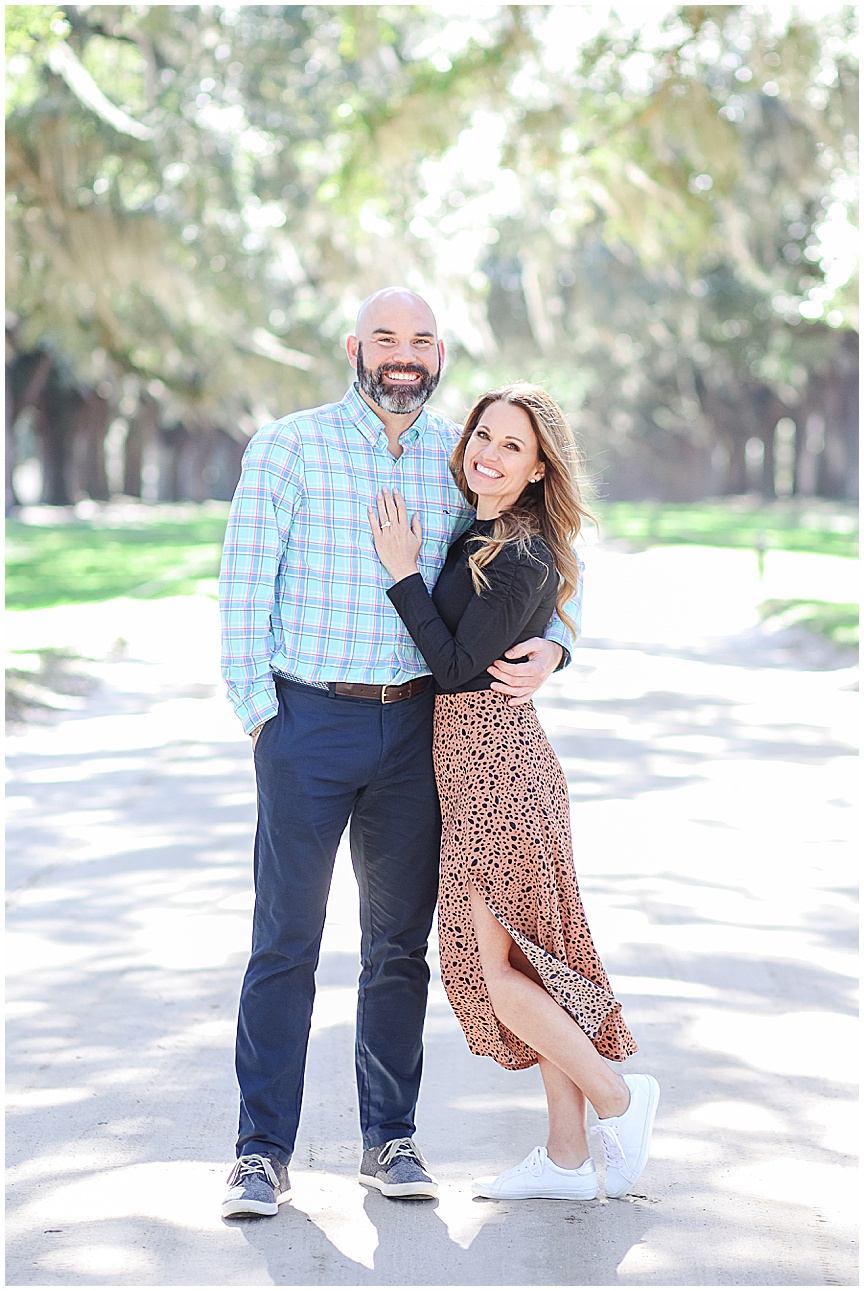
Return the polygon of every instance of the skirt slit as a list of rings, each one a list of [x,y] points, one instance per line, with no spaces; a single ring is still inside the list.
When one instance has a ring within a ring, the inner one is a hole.
[[[496,1019],[483,977],[470,903],[469,886],[473,884],[490,911],[534,969],[547,992],[576,1021],[602,1055],[618,1062],[636,1052],[636,1045],[622,1017],[587,924],[574,869],[567,782],[531,704],[509,707],[500,693],[486,690],[436,697],[434,751],[436,778],[442,810],[442,863],[439,902],[439,934],[442,978],[446,993],[474,1053],[490,1056],[507,1069],[521,1069],[537,1063],[537,1053]]]

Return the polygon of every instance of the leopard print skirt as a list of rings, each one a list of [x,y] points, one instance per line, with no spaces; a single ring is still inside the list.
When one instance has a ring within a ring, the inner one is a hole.
[[[532,703],[510,708],[500,693],[488,690],[435,697],[434,769],[442,808],[442,859],[439,904],[439,929],[442,982],[473,1053],[490,1056],[506,1069],[523,1069],[537,1062],[537,1053],[496,1019],[482,973],[470,906],[469,883],[482,895],[488,907],[532,965],[549,995],[574,1018],[602,1056],[620,1062],[638,1049],[625,1023],[592,939],[580,897],[573,863],[568,789],[562,769],[540,725]]]

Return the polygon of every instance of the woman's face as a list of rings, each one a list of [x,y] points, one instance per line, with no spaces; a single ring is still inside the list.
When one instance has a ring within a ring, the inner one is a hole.
[[[486,408],[465,447],[463,467],[469,488],[478,496],[477,513],[479,519],[492,519],[516,502],[530,480],[542,478],[546,465],[540,460],[537,438],[528,415],[522,408],[503,402],[494,402]]]

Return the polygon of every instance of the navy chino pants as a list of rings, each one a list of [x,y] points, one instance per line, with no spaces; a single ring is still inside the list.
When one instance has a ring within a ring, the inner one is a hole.
[[[356,1070],[363,1149],[412,1134],[422,1066],[422,1040],[429,976],[425,955],[437,894],[440,840],[440,814],[432,763],[433,687],[410,699],[394,703],[344,697],[276,677],[279,713],[264,725],[254,750],[259,809],[254,858],[255,898],[252,952],[241,991],[236,1048],[236,1067],[241,1096],[237,1154],[264,1153],[290,1163],[299,1120],[317,964],[334,861],[340,838],[349,819],[351,855],[360,893],[361,955],[356,1034]]]

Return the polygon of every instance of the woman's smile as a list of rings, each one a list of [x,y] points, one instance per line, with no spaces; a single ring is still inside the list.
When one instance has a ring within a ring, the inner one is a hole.
[[[473,464],[473,470],[490,479],[498,479],[502,478],[502,473],[493,469],[476,460]]]
[[[518,501],[528,484],[541,479],[546,468],[540,458],[537,438],[526,411],[515,405],[497,401],[488,406],[465,446],[463,468],[470,488],[477,496],[477,514],[479,519],[491,519]]]

